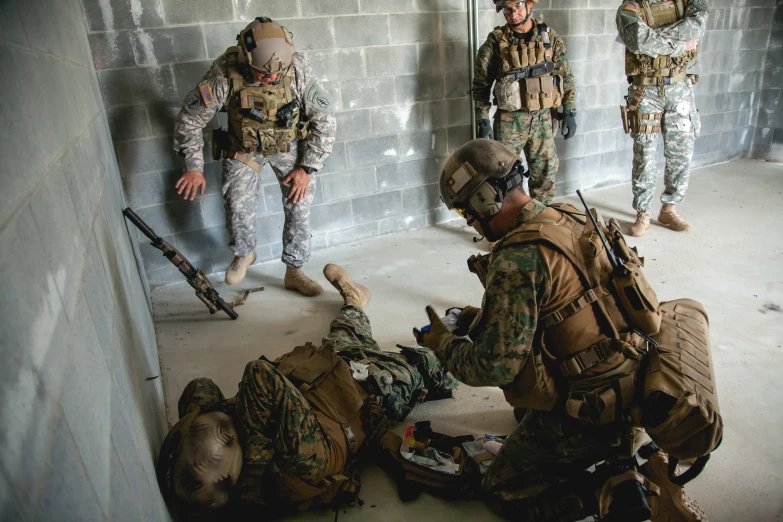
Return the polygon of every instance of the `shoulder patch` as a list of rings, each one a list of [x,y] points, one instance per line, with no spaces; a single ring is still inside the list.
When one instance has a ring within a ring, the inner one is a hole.
[[[199,86],[199,91],[203,102],[205,106],[212,104],[215,101],[211,87],[208,83],[204,83]]]
[[[315,111],[327,114],[331,114],[333,111],[333,106],[328,93],[316,82],[311,82],[306,86],[302,95],[307,106]]]
[[[632,4],[629,3],[624,6],[624,10],[627,10],[635,13],[639,13],[640,9],[636,5]]]

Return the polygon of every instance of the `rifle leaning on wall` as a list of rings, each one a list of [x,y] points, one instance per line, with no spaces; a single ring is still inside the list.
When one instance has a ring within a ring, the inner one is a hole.
[[[195,290],[196,295],[208,308],[211,314],[215,314],[218,309],[222,310],[233,320],[237,319],[238,315],[220,296],[204,273],[199,269],[195,268],[178,250],[159,236],[130,208],[123,209],[123,215],[132,223],[147,237],[151,240],[151,245],[162,251],[164,256],[185,276],[188,282]]]

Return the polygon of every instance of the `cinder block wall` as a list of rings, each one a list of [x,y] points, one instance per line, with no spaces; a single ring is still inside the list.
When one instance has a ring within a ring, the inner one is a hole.
[[[783,162],[783,1],[778,0],[772,18],[772,27],[769,41],[763,91],[762,89],[754,147],[753,156],[771,161]]]
[[[133,245],[120,212],[124,202],[123,190],[79,0],[7,0],[0,4],[1,123],[0,160],[0,360],[0,519],[77,521],[118,520],[166,520],[168,516],[155,482],[154,457],[166,428],[161,379],[147,380],[159,375],[156,341],[146,291],[146,281],[135,261]]]
[[[313,211],[315,249],[433,224],[452,218],[439,203],[437,180],[444,157],[470,137],[466,1],[460,0],[288,0],[232,2],[228,0],[85,0],[91,45],[110,118],[111,127],[129,200],[156,230],[207,272],[224,270],[232,256],[227,243],[218,163],[206,166],[207,194],[193,202],[182,202],[171,187],[181,171],[181,162],[171,149],[172,121],[186,93],[195,86],[213,59],[233,43],[237,32],[256,16],[265,15],[279,20],[293,32],[297,49],[305,53],[335,100],[338,112],[338,142],[326,169],[317,175],[316,201]],[[620,0],[540,0],[535,12],[564,36],[578,85],[578,134],[567,142],[556,139],[561,160],[557,194],[630,180],[631,139],[622,133],[618,109],[628,88],[623,73],[623,47],[616,42],[615,12]],[[749,155],[756,127],[774,0],[745,0],[740,7],[730,0],[714,0],[701,60],[694,70],[703,76],[695,90],[703,121],[702,136],[697,142],[693,165],[704,165]],[[258,217],[258,261],[280,258],[282,217],[279,189],[271,170],[262,172],[263,188]],[[160,284],[181,279],[155,250],[141,245],[151,283]],[[503,21],[489,0],[485,0],[480,13],[480,39]]]

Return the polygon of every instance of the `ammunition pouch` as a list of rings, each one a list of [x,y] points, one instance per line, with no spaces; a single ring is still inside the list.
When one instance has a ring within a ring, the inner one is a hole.
[[[470,272],[476,274],[480,281],[482,286],[486,288],[486,281],[490,257],[489,253],[482,255],[472,255],[467,261],[468,268]]]
[[[659,346],[650,350],[646,358],[643,373],[644,385],[641,418],[641,425],[657,445],[665,452],[678,459],[690,459],[706,455],[715,449],[722,439],[723,423],[719,408],[709,337],[709,326],[706,312],[701,304],[688,298],[660,304],[663,317],[660,332],[653,337]]]
[[[548,74],[546,75],[518,80],[511,77],[505,77],[496,81],[494,88],[495,101],[499,110],[512,111],[524,110],[535,111],[556,108],[562,106],[563,92],[563,76]]]
[[[229,133],[221,128],[212,130],[212,137],[211,141],[212,149],[212,158],[216,161],[228,157],[228,152],[231,148]]]
[[[640,113],[637,111],[626,110],[623,115],[626,119],[623,124],[624,129],[628,129],[625,133],[636,134],[649,134],[651,135],[660,133],[663,113]]]

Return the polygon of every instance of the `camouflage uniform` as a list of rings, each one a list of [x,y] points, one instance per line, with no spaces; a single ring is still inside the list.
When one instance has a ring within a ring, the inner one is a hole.
[[[700,135],[701,125],[693,94],[691,78],[664,86],[649,85],[643,86],[629,85],[628,99],[633,100],[635,95],[639,101],[637,112],[641,113],[662,114],[662,129],[666,164],[664,182],[666,186],[660,201],[665,204],[679,204],[684,198],[689,179],[691,161],[695,140]],[[618,30],[629,51],[653,57],[661,55],[681,56],[685,51],[685,41],[703,38],[706,28],[707,11],[695,12],[688,9],[683,19],[663,28],[652,29],[645,24],[639,12],[640,6],[635,2],[624,2],[618,10],[616,20]],[[648,211],[654,194],[657,169],[657,153],[658,133],[633,132],[634,154],[632,173],[633,206],[636,211]],[[640,120],[641,124],[660,124],[657,120]],[[649,0],[650,5],[663,0]]]
[[[487,494],[489,503],[503,515],[522,520],[580,520],[589,514],[573,496],[579,486],[566,482],[591,465],[610,456],[627,434],[615,425],[594,426],[570,417],[566,414],[564,406],[558,405],[550,412],[529,410],[520,424],[510,435],[482,480],[482,486]],[[493,252],[487,274],[485,291],[480,312],[472,324],[468,336],[442,335],[434,351],[441,363],[460,381],[472,386],[503,386],[511,384],[522,370],[533,350],[541,350],[534,344],[540,308],[549,297],[555,283],[539,250],[550,247],[532,244],[509,245]],[[508,234],[548,207],[534,199],[523,208]]]
[[[494,138],[526,157],[530,171],[529,192],[532,197],[546,203],[550,203],[554,196],[555,177],[559,167],[559,161],[554,140],[555,130],[550,109],[535,111],[512,111],[496,110],[493,128]],[[490,99],[493,84],[497,76],[501,63],[498,40],[493,31],[479,49],[475,63],[472,97],[476,105],[476,120],[489,119],[489,113],[492,106]],[[566,47],[562,38],[550,29],[550,37],[554,51],[553,60],[555,67],[553,74],[563,76],[563,110],[576,110],[575,88],[573,75],[567,57]],[[538,35],[538,26],[542,21],[533,20],[533,36]],[[504,32],[507,26],[502,26]]]
[[[273,489],[264,484],[274,476],[273,468],[293,474],[313,486],[320,484],[327,475],[332,464],[329,440],[310,404],[292,383],[277,371],[276,364],[262,358],[246,365],[236,397],[226,400],[217,385],[208,378],[194,379],[184,390],[178,404],[178,412],[181,419],[194,404],[210,410],[226,411],[236,423],[243,449],[243,467],[238,481],[231,493],[231,499],[236,502],[254,504],[279,504],[281,500],[271,495]],[[369,320],[362,310],[353,306],[345,306],[330,326],[330,333],[322,342],[340,353],[345,360],[367,360],[379,368],[378,380],[383,382],[383,406],[390,420],[402,420],[416,403],[429,394],[425,384],[436,382],[435,393],[456,387],[456,381],[442,371],[431,351],[425,348],[417,348],[416,352],[427,362],[410,364],[404,355],[381,351],[373,339]],[[373,373],[361,385],[370,393],[376,393]],[[441,376],[434,382],[431,376]]]
[[[303,166],[321,170],[332,149],[336,132],[336,120],[333,114],[327,114],[316,109],[302,97],[305,86],[316,81],[306,57],[296,53],[293,60],[294,78],[291,89],[294,99],[298,100],[304,114],[310,123],[308,136],[303,140],[293,141],[290,152],[277,154],[267,158],[259,153],[247,153],[251,159],[261,165],[269,162],[280,183],[285,217],[282,241],[283,245],[282,261],[290,267],[301,268],[309,259],[311,234],[310,209],[314,196],[315,176],[311,175],[305,199],[297,204],[287,198],[291,186],[281,181],[296,167]],[[184,157],[186,170],[203,171],[203,129],[219,109],[227,104],[230,97],[225,55],[216,60],[199,85],[209,84],[215,101],[205,106],[198,87],[189,93],[175,123],[175,150]],[[229,245],[237,256],[244,257],[256,248],[256,227],[255,220],[259,194],[259,173],[238,160],[224,158],[222,192],[224,197],[227,225],[231,237]],[[232,150],[242,151],[241,141],[231,134]]]

